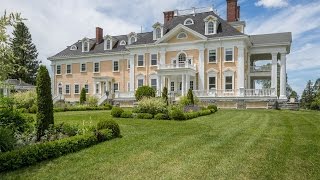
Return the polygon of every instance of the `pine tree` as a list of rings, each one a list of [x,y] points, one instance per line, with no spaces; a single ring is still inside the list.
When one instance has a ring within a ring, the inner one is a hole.
[[[48,129],[50,124],[54,124],[53,111],[53,103],[51,91],[51,82],[50,77],[48,71],[45,66],[41,65],[38,71],[36,81],[37,102],[38,111],[36,116],[37,118],[37,138],[39,141],[42,135],[43,137],[45,130],[47,130]]]
[[[14,68],[13,72],[9,74],[9,77],[13,79],[17,79],[21,78],[24,81],[28,83],[35,84],[36,78],[36,74],[39,67],[40,62],[37,60],[38,54],[36,47],[32,42],[31,33],[30,35],[28,27],[22,22],[20,22],[15,25],[15,28],[13,32],[13,38],[11,39],[11,43],[10,45],[13,52],[15,58],[14,63]]]
[[[301,98],[301,106],[305,108],[310,109],[311,103],[313,102],[315,95],[314,88],[313,88],[311,80],[310,79],[307,83],[306,87],[303,92]]]
[[[189,89],[187,95],[189,101],[191,105],[194,105],[194,99],[192,89]]]
[[[85,88],[82,88],[80,95],[80,104],[84,104],[86,101],[86,92]]]
[[[167,105],[169,105],[168,98],[168,91],[167,87],[164,87],[162,93],[162,97],[165,101]]]

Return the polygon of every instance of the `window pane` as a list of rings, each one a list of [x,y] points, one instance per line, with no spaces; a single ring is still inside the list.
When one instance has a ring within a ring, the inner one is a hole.
[[[138,79],[138,87],[144,86],[143,85],[143,79]]]
[[[99,72],[99,63],[95,63],[94,66],[94,72]]]
[[[138,55],[138,66],[144,66],[144,56],[142,55]]]
[[[85,84],[85,87],[86,93],[89,93],[89,85],[87,84]]]
[[[174,82],[171,82],[171,89],[169,90],[174,91],[174,85],[175,87]]]
[[[114,91],[118,91],[119,89],[119,84],[118,83],[114,83]]]
[[[232,76],[226,76],[226,83],[232,83]]]
[[[151,65],[157,65],[157,54],[152,54],[151,57]]]
[[[233,51],[230,47],[229,49],[226,49],[226,61],[232,61],[233,59]]]
[[[190,90],[191,88],[193,91],[194,87],[193,83],[194,85],[193,81],[190,81]]]
[[[215,89],[216,87],[216,78],[214,77],[209,77],[209,89]]]
[[[57,72],[55,73],[60,74],[61,74],[61,65],[57,65]]]
[[[232,84],[226,84],[226,88],[224,89],[231,90],[232,90]]]
[[[119,70],[118,61],[114,61],[114,71],[118,71]]]
[[[161,30],[162,29],[158,28],[156,30],[156,39],[162,38],[161,37]]]
[[[75,85],[75,94],[78,94],[79,92],[79,85]]]
[[[214,23],[213,22],[209,22],[208,25],[208,34],[210,34],[214,33]]]
[[[86,64],[84,63],[82,64],[81,65],[81,70],[82,72],[86,71]]]
[[[157,79],[151,79],[151,86],[155,91],[157,88]]]
[[[210,50],[209,53],[209,62],[216,62],[216,50]]]
[[[70,74],[71,72],[71,65],[67,65],[67,73]]]

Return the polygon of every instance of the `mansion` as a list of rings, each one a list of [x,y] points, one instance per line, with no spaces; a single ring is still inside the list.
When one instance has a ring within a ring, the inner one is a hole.
[[[186,95],[188,90],[192,89],[194,93],[201,101],[217,103],[218,107],[233,108],[267,108],[276,101],[287,101],[286,92],[286,56],[290,51],[292,36],[290,32],[270,34],[252,35],[245,34],[246,23],[240,20],[240,8],[236,0],[226,0],[227,6],[227,20],[222,19],[213,8],[195,8],[184,10],[176,10],[163,12],[164,16],[163,22],[156,22],[152,27],[153,31],[140,33],[134,32],[123,35],[116,35],[104,34],[102,28],[96,26],[96,38],[85,37],[53,56],[48,58],[51,62],[53,74],[52,82],[54,101],[60,99],[71,102],[79,101],[81,88],[84,88],[89,96],[97,96],[100,105],[108,99],[123,106],[131,106],[135,99],[134,95],[136,88],[146,85],[155,89],[160,96],[163,87],[167,87],[171,100],[178,100],[181,95]],[[271,86],[267,89],[255,87],[258,80],[271,80]],[[266,65],[259,65],[260,61],[271,61]],[[279,84],[280,93],[276,92]],[[280,84],[276,76],[280,76]]]

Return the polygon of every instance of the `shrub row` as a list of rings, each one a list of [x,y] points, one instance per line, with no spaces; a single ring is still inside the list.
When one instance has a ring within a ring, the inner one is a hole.
[[[100,142],[114,138],[110,129],[103,129],[94,133],[86,134],[63,139],[39,144],[35,144],[11,151],[3,153],[0,153],[0,172],[4,171],[13,170],[21,167],[26,166],[45,160],[58,157],[70,153],[75,152],[88,147],[99,143]]]
[[[81,106],[79,107],[66,107],[58,108],[54,108],[54,112],[59,112],[74,111],[85,111],[100,110],[109,110],[113,107],[111,106],[100,106],[96,107],[88,106]]]

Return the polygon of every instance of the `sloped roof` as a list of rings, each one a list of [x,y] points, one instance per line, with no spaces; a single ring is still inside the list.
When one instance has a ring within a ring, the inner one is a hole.
[[[189,18],[193,19],[194,24],[190,25],[187,25],[187,27],[209,38],[221,37],[226,36],[230,36],[243,35],[243,34],[230,25],[224,20],[217,15],[213,11],[205,12],[194,14],[179,16],[174,16],[172,20],[164,24],[163,31],[164,36],[167,33],[179,24],[183,24],[185,20]],[[70,46],[53,56],[49,58],[60,58],[74,56],[81,56],[90,55],[98,53],[104,53],[106,54],[116,52],[127,51],[126,47],[120,44],[121,40],[129,41],[127,35],[121,35],[117,36],[111,36],[119,41],[117,42],[111,50],[104,50],[104,43],[102,42],[99,44],[95,44],[95,38],[90,39],[90,52],[82,52],[82,43],[80,40],[72,45],[77,45],[77,50],[70,50]],[[212,35],[205,35],[205,24],[204,19],[210,15],[217,17],[219,23],[217,33]],[[144,33],[137,33],[137,41],[134,43],[131,44],[133,45],[150,44],[156,42],[153,39],[153,32],[146,32]]]
[[[292,36],[291,32],[285,32],[283,33],[277,33],[269,34],[253,35],[249,36],[250,38],[250,40],[254,47],[256,45],[269,44],[291,44],[292,40]]]

